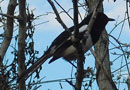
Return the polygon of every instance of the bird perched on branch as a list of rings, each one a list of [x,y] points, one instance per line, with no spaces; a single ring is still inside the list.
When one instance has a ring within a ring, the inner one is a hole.
[[[70,36],[74,35],[74,26],[70,27],[68,31],[65,31],[60,34],[52,43],[48,49],[41,58],[38,59],[35,64],[30,67],[30,68],[25,71],[21,77],[19,77],[19,81],[21,78],[25,78],[25,79],[29,76],[35,71],[49,58],[51,58],[50,62],[48,63],[50,63],[58,59],[59,58],[63,57],[64,59],[68,61],[75,60],[76,58],[76,51],[77,49],[73,46],[72,37]],[[92,15],[93,14],[88,15],[81,23],[79,23],[79,36],[78,40],[79,39],[81,44],[83,48],[83,52],[85,53],[86,52],[98,41],[100,36],[102,32],[105,28],[106,24],[110,21],[114,21],[114,19],[110,18],[107,17],[104,13],[100,12],[98,12],[97,16],[90,32],[86,40],[85,41],[86,42],[83,42],[84,40],[84,35],[87,30],[87,26],[89,23],[90,19]]]

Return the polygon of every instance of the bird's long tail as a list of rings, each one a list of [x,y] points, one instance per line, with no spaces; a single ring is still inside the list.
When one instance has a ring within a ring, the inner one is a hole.
[[[25,80],[35,72],[47,59],[51,57],[51,55],[50,54],[46,55],[48,54],[44,55],[40,58],[40,59],[35,62],[35,64],[34,64],[30,67],[18,78],[18,82],[22,79],[24,78]]]

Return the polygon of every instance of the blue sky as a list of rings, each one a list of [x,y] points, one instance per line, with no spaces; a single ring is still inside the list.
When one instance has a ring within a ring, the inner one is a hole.
[[[64,30],[58,22],[56,21],[55,16],[54,14],[48,13],[50,14],[40,17],[40,19],[36,20],[35,23],[36,24],[46,21],[50,21],[49,22],[38,26],[36,26],[35,34],[34,35],[35,45],[35,49],[39,51],[40,52],[38,56],[40,57],[46,49],[57,36]],[[41,78],[44,77],[45,77],[42,81],[56,80],[57,79],[70,78],[71,76],[71,74],[72,66],[67,62],[62,59],[58,59],[58,60],[51,64],[48,64],[49,59],[43,66],[43,70],[41,72]],[[121,0],[117,0],[114,4],[113,0],[104,0],[104,10],[105,12],[108,16],[117,20],[118,19],[118,23],[122,20],[123,20],[125,12],[125,1]],[[27,0],[31,9],[35,9],[34,13],[36,17],[38,15],[46,14],[49,12],[53,12],[53,11],[47,0]],[[61,86],[60,88],[59,82],[54,82],[56,83],[52,83],[40,84],[43,86],[38,89],[39,90],[61,90]],[[126,39],[126,38],[130,38],[130,31],[126,22],[123,29],[123,32],[119,40],[125,43],[126,43],[130,42],[130,39]],[[71,1],[72,0],[59,0],[58,2],[66,9],[64,10],[68,10],[68,9],[73,7]],[[72,26],[73,24],[72,20],[65,14],[63,13],[60,15],[62,19],[68,27]],[[94,68],[95,61],[92,55],[88,56],[87,55],[85,66],[86,69],[87,67],[88,66],[92,66],[92,64]],[[62,90],[72,90],[72,87],[67,83],[61,82],[63,88]],[[107,32],[110,32],[116,23],[117,22],[111,22],[105,27],[107,28]],[[111,34],[118,38],[119,32],[121,29],[121,25],[120,25]],[[6,13],[6,8],[4,8],[7,4],[9,0],[7,0],[3,2],[1,6],[2,6],[3,12]],[[112,70],[115,70],[115,68],[119,68],[118,62],[112,66]],[[86,12],[82,9],[80,9],[80,12],[83,17],[84,17],[85,13]],[[96,83],[94,83],[93,88],[92,90],[98,90],[98,88],[96,85]],[[72,16],[73,16],[72,9],[69,14]],[[116,57],[113,56],[109,58],[111,59],[111,60]],[[58,7],[57,6],[58,11],[60,11],[62,10]],[[74,76],[75,71],[74,69],[73,76]],[[122,87],[120,88],[126,87],[126,85],[125,85]],[[8,55],[5,56],[8,58]],[[117,18],[119,17],[119,19]],[[125,73],[127,73],[126,71]]]

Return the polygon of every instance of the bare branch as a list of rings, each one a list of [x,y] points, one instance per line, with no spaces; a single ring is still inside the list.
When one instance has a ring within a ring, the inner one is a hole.
[[[13,20],[14,18],[7,17],[7,24],[5,26],[5,30],[6,28],[4,35],[4,39],[0,48],[0,65],[2,65],[2,62],[6,52],[10,44],[12,38],[13,32]],[[13,16],[14,14],[15,9],[17,5],[17,4],[16,0],[10,0],[8,7],[7,15],[9,16]]]
[[[128,66],[128,62],[123,49],[121,45],[120,46],[120,42],[114,37],[115,36],[109,35],[110,36],[118,43],[123,53],[125,60],[128,73],[130,76],[130,71]]]
[[[73,20],[73,19],[63,7],[55,0],[54,0],[57,4],[63,11],[62,12],[64,11],[69,17]]]
[[[17,16],[15,16],[7,14],[0,13],[0,15],[1,15],[5,17],[16,19],[20,20],[18,19],[21,19]]]
[[[129,9],[128,2],[129,2],[130,4],[130,0],[129,1],[127,0],[126,1],[126,13],[128,18],[128,22],[129,28],[130,30],[130,21],[129,16],[130,18],[129,14],[129,10],[128,7]]]
[[[122,68],[123,68],[129,64],[130,64],[130,62],[128,62],[128,63],[115,70],[111,73],[113,73],[116,72]]]
[[[129,90],[130,90],[130,76],[128,76],[126,83],[127,83],[128,89]]]
[[[60,17],[58,12],[54,4],[51,0],[48,0],[49,3],[54,11],[56,16],[58,17],[56,18],[57,20],[62,26],[65,30],[68,30],[67,26],[66,26]]]
[[[18,45],[18,64],[19,68],[18,73],[19,77],[24,73],[25,69],[25,47],[26,33],[26,23],[27,19],[26,12],[26,0],[19,0],[19,15],[21,19],[22,17],[22,20],[19,20],[19,30]],[[25,90],[26,89],[25,85],[25,81],[24,78],[20,80],[19,83],[19,90]]]
[[[84,54],[82,48],[82,46],[79,40],[78,41],[79,37],[78,39],[79,35],[79,31],[78,22],[78,0],[73,0],[74,15],[74,30],[75,28],[74,37],[76,39],[72,40],[73,42],[73,44],[77,50],[77,71],[76,82],[75,89],[77,90],[81,90],[83,78],[84,76],[84,61],[85,59]]]
[[[116,28],[122,23],[124,23],[125,20],[129,20],[127,19],[130,18],[130,17],[129,17],[125,19],[116,24],[115,25],[113,29],[108,33],[111,34],[115,29]]]
[[[72,87],[76,88],[74,84],[73,86],[73,83],[70,81],[66,79],[64,80],[69,83]]]
[[[118,41],[120,37],[125,23],[125,19],[124,22],[122,24],[121,28],[118,38]],[[126,13],[124,16],[124,20],[126,17]]]
[[[100,5],[103,1],[104,0],[98,0],[98,2],[93,12],[92,16],[86,29],[86,33],[85,31],[86,36],[84,38],[88,37],[89,34],[93,25],[97,15],[98,11],[98,9]]]

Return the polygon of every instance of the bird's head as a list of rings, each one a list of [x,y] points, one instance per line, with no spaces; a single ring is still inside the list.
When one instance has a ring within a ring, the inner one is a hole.
[[[105,27],[109,21],[116,21],[114,19],[110,18],[105,14],[101,12],[98,12],[97,16],[94,23],[93,28],[95,28],[102,31]],[[92,16],[92,15],[91,14],[91,16]]]
[[[100,24],[104,24],[105,25],[110,21],[115,21],[115,19],[110,18],[105,14],[102,12],[98,12],[95,22],[96,23],[100,25]],[[80,24],[80,25],[89,24],[89,22],[93,13],[90,13]]]
[[[105,14],[101,12],[100,11],[97,15],[96,20],[97,22],[106,24],[110,21],[115,21],[115,19],[110,18]]]

